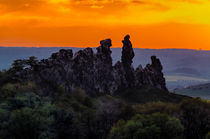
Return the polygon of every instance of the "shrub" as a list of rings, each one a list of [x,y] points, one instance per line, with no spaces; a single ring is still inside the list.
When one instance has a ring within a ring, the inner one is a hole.
[[[54,113],[54,120],[50,127],[50,132],[52,135],[54,139],[68,139],[75,138],[73,139],[81,138],[83,135],[81,131],[80,125],[72,112],[63,110],[61,109],[57,109]]]
[[[9,112],[7,110],[1,109],[0,110],[0,124],[1,122],[0,127],[0,137],[6,137],[7,134],[8,136],[8,129],[7,131],[8,124],[7,120],[8,122]]]
[[[13,138],[18,138],[16,139],[23,138],[29,138],[33,139],[42,138],[46,138],[49,136],[48,131],[49,124],[53,121],[53,115],[51,114],[54,110],[55,108],[54,107],[48,99],[41,98],[38,96],[32,93],[27,93],[25,94],[21,94],[17,95],[13,98],[11,98],[7,100],[6,99],[0,102],[0,136],[2,139]]]
[[[161,113],[165,113],[171,115],[173,115],[179,112],[179,106],[178,104],[170,103],[166,103],[159,101],[155,102],[149,102],[145,104],[142,104],[134,105],[133,108],[137,114],[146,114],[159,113],[157,112]]]
[[[183,101],[180,105],[180,117],[181,121],[185,128],[185,137],[188,139],[194,138],[199,139],[203,139],[210,129],[210,103],[208,103],[198,98],[194,99],[188,100]]]
[[[134,116],[131,120],[126,121],[126,122],[122,120],[118,121],[113,127],[110,133],[110,139],[140,139],[138,138],[145,139],[165,139],[172,138],[170,139],[176,138],[182,136],[182,133],[184,129],[179,120],[175,118],[169,116],[165,114],[155,113],[156,114],[148,115],[138,115]]]
[[[16,95],[17,91],[16,90],[17,86],[13,84],[9,83],[7,84],[6,84],[3,86],[2,87],[0,90],[0,98],[5,98],[14,97]]]
[[[18,94],[25,93],[35,92],[39,89],[38,88],[35,83],[31,82],[27,82],[25,83],[9,83],[2,85],[2,87],[0,89],[0,98],[9,98],[13,97]]]
[[[208,132],[205,139],[210,139],[210,132]]]
[[[48,126],[50,122],[49,115],[43,115],[44,112],[37,111],[33,109],[29,108],[24,108],[22,109],[13,111],[11,115],[10,119],[8,123],[8,131],[9,133],[8,138],[25,138],[36,139],[43,138],[46,136],[45,134],[47,130]]]

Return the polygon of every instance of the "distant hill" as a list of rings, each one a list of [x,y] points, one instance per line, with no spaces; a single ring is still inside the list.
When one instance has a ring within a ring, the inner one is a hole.
[[[4,69],[8,69],[11,65],[14,60],[19,59],[25,59],[31,56],[35,56],[39,59],[41,59],[50,57],[51,54],[57,52],[61,49],[63,49],[60,47],[39,47],[41,48],[33,47],[0,47],[0,70]],[[76,51],[81,50],[78,48],[63,48],[65,49],[73,49],[71,50]]]
[[[155,55],[160,59],[163,66],[163,71],[165,76],[169,79],[175,79],[173,80],[167,80],[167,85],[170,90],[173,90],[174,88],[183,87],[210,82],[210,61],[209,63],[210,55],[210,51],[199,51],[187,49],[142,49],[134,48],[135,56],[133,62],[134,67],[137,67],[140,63],[144,68],[150,61],[150,56]],[[83,48],[74,48],[70,47],[66,48],[56,47],[45,47],[40,48],[32,47],[28,48],[24,47],[0,47],[0,70],[9,68],[14,60],[27,58],[31,56],[35,56],[39,59],[48,58],[52,53],[57,52],[61,49],[71,49],[75,52]],[[121,59],[121,48],[112,48],[112,52],[113,64],[117,61]]]
[[[201,85],[190,86],[185,88],[179,89],[175,89],[175,91],[174,89],[175,93],[183,95],[186,95],[194,97],[200,97],[204,99],[210,99],[210,83],[206,83],[208,84],[199,84]]]
[[[171,74],[183,75],[194,76],[196,77],[197,75],[198,77],[202,75],[202,73],[201,73],[195,69],[191,68],[179,68],[166,72],[168,74],[172,73]]]

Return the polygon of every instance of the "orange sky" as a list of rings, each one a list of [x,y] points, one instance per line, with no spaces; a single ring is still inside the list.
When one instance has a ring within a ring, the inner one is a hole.
[[[121,41],[126,34],[130,34],[133,46],[139,48],[179,48],[200,49],[210,50],[210,20],[209,16],[210,10],[210,0],[0,0],[0,46],[34,46],[38,47],[49,46],[61,46],[84,47],[95,47],[99,45],[99,41],[103,39],[110,38],[113,40],[113,47],[121,47],[122,45]]]

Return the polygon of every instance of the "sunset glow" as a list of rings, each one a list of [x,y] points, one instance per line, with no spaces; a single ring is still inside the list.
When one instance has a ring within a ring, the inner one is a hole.
[[[210,50],[210,20],[209,16],[210,10],[210,1],[206,0],[124,0],[0,0],[0,46],[21,46],[52,47],[58,46],[81,47],[95,47],[99,45],[99,41],[103,39],[110,38],[113,40],[113,47],[122,47],[121,41],[126,34],[130,34],[134,47],[139,48],[181,48]]]

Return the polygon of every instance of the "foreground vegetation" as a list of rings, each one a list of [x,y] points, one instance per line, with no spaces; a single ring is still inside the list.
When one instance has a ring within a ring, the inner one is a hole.
[[[89,96],[82,90],[78,88],[73,91],[73,93],[65,93],[65,89],[61,86],[58,86],[47,96],[39,86],[32,82],[26,82],[19,79],[14,73],[22,68],[20,64],[16,62],[12,68],[7,71],[0,72],[0,138],[5,139],[89,139],[195,139],[210,139],[210,103],[198,98],[195,99],[188,97],[172,94],[147,86],[135,89],[120,90],[113,96],[107,95]]]

